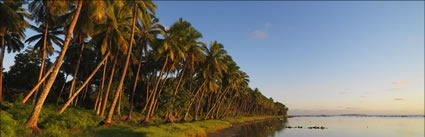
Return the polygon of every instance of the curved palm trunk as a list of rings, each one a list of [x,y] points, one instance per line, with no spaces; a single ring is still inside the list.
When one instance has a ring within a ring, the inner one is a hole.
[[[102,103],[103,96],[104,84],[105,79],[106,75],[106,71],[108,60],[105,61],[105,62],[103,71],[101,84],[100,84],[101,86],[98,93],[99,93],[101,94],[97,97],[96,102],[96,104],[94,108],[96,112],[97,117],[100,113],[100,110]]]
[[[168,56],[167,54],[165,62],[160,73],[159,78],[158,78],[156,83],[155,88],[153,91],[153,95],[152,96],[150,105],[148,111],[148,113],[143,121],[141,121],[142,125],[144,122],[144,124],[148,124],[149,122],[152,108],[155,101],[156,93],[158,92],[156,92],[157,90],[161,79],[167,63],[168,63]]]
[[[174,104],[174,103],[176,99],[176,96],[180,85],[185,71],[185,68],[183,68],[181,73],[180,76],[177,86],[173,94],[173,96],[171,101],[172,103],[170,104]],[[168,111],[166,112],[170,113],[168,116],[166,121],[172,123],[174,122],[172,118],[174,116],[172,115],[173,113]]]
[[[38,79],[39,82],[41,78],[42,78],[45,64],[46,52],[47,37],[49,24],[48,23],[47,21],[46,23],[45,29],[44,31],[43,46],[42,60]],[[35,94],[32,101],[32,104],[35,104],[36,99],[38,94],[38,90],[39,90],[38,88],[35,92]]]
[[[61,53],[58,57],[57,62],[53,71],[48,81],[36,103],[36,104],[30,116],[26,122],[26,123],[25,127],[33,129],[33,132],[39,132],[39,128],[37,127],[37,123],[39,115],[45,100],[51,88],[52,87],[58,73],[67,50],[69,45],[70,40],[72,35],[79,16],[81,9],[83,0],[79,0],[77,9],[75,15],[75,17],[73,18],[66,37]]]
[[[2,36],[2,43],[1,47],[2,46],[0,58],[0,105],[2,101],[2,90],[3,86],[2,88],[3,71],[3,63],[5,51],[5,43],[4,36]]]
[[[109,79],[108,86],[106,91],[102,108],[100,115],[102,118],[104,115],[104,113],[106,108],[109,95],[109,92],[111,87],[115,72],[115,70],[118,58],[118,56],[117,58],[118,52],[116,52],[114,61],[113,65]]]
[[[59,95],[57,100],[56,104],[57,106],[60,99],[63,92],[64,88],[66,84],[66,81],[69,75],[66,75],[64,83],[62,87]]]
[[[121,111],[120,106],[121,106],[122,94],[123,94],[122,91],[119,95],[118,104],[116,110],[117,115],[118,114],[119,117],[121,115],[120,111],[121,113],[120,109]]]
[[[58,112],[58,114],[64,113],[62,112],[70,105],[74,98],[78,96],[79,93],[83,90],[85,86],[87,86],[90,81],[96,73],[100,68],[102,65],[107,59],[110,54],[110,52],[108,52],[108,53],[104,58],[98,65],[95,69],[90,75],[87,79],[83,84],[73,95],[64,105]]]
[[[193,121],[197,121],[198,119],[198,112],[200,108],[204,93],[205,93],[205,89],[201,91],[203,92],[202,93],[199,99],[199,101],[197,105],[195,110],[194,115]]]
[[[141,53],[140,58],[137,71],[135,78],[135,81],[133,87],[132,96],[131,94],[130,108],[127,118],[127,120],[131,120],[132,116],[132,113],[134,105],[134,98],[137,86],[138,79],[141,67],[143,56]]]
[[[130,44],[128,48],[126,61],[119,85],[115,95],[114,100],[111,107],[109,112],[105,120],[100,123],[101,124],[105,124],[109,126],[111,122],[115,106],[118,99],[118,96],[122,90],[123,85],[126,75],[129,63],[130,60],[133,43],[134,37],[136,20],[137,6],[137,1],[133,1],[135,2],[133,16],[132,23],[132,27],[130,39]]]
[[[75,83],[77,79],[77,75],[79,70],[80,63],[82,58],[82,54],[84,50],[85,44],[85,43],[83,39],[82,45],[80,51],[79,57],[77,63],[76,68],[74,72],[73,79],[71,85],[71,87],[69,93],[68,99],[70,99],[73,94],[74,94]],[[81,38],[80,39],[81,41]]]
[[[158,96],[155,98],[154,99],[155,101],[153,106],[154,106],[151,113],[151,116],[153,116],[155,111],[158,107],[157,103],[162,92],[165,84],[166,84],[166,82],[168,79],[168,77],[171,71],[174,67],[174,66],[177,61],[178,60],[174,60],[172,65],[170,67],[166,73],[166,75],[164,79],[163,81],[162,79],[162,83],[160,88],[158,92]]]
[[[204,81],[202,85],[199,87],[197,91],[194,92],[196,92],[193,98],[189,104],[187,108],[183,119],[182,120],[182,121],[186,121],[187,119],[187,117],[189,113],[190,109],[192,106],[192,105],[195,101],[198,94],[205,84],[207,82]]]
[[[148,93],[153,92],[149,89],[150,85],[149,87],[150,82],[150,78],[148,81],[147,79],[147,83],[146,86],[147,84],[146,91],[146,98],[145,102],[146,102],[143,109],[142,110],[140,114],[142,114],[143,115],[146,110],[148,105],[149,105],[150,99],[151,99],[153,94],[152,93],[150,94]]]
[[[208,119],[209,113],[210,115],[212,111],[214,114],[214,112],[217,105],[221,105],[221,103],[223,102],[224,96],[227,94],[228,90],[229,92],[228,87],[222,92],[224,93],[220,94],[211,108],[207,113],[204,119],[206,119],[204,120]]]
[[[40,87],[50,74],[55,67],[57,63],[56,61],[49,69],[45,74],[43,77],[37,84],[25,97],[21,102],[22,103],[26,103],[26,102],[36,90]]]

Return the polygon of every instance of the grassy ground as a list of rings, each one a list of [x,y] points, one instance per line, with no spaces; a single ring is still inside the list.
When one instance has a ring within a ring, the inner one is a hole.
[[[178,123],[160,124],[148,126],[142,126],[137,124],[137,122],[130,122],[132,123],[127,122],[115,123],[112,128],[98,128],[90,129],[78,134],[72,136],[102,136],[111,137],[115,136],[146,137],[165,137],[169,136],[180,137],[201,137],[205,136],[209,133],[214,132],[221,129],[227,128],[232,126],[232,123],[239,123],[256,120],[260,120],[274,117],[272,116],[263,116],[261,117],[238,117],[228,118],[220,120],[208,120],[192,122]]]
[[[81,108],[69,108],[61,115],[55,114],[59,107],[47,105],[42,110],[38,124],[42,130],[41,133],[35,136],[48,136],[57,137],[76,136],[90,136],[94,137],[101,136],[111,137],[120,136],[155,137],[173,136],[176,137],[199,137],[206,136],[207,133],[214,132],[221,129],[231,127],[233,123],[241,123],[243,122],[271,118],[274,116],[250,117],[235,117],[218,120],[209,120],[192,122],[160,124],[165,121],[159,119],[151,121],[152,125],[148,126],[139,125],[137,120],[129,121],[114,121],[112,127],[113,128],[101,127],[95,127],[103,119],[93,114],[93,110],[89,110]],[[31,114],[32,106],[19,103],[10,103],[4,102],[0,107],[0,116],[1,132],[0,136],[4,137],[23,136],[33,136],[30,131],[23,127],[26,119]]]

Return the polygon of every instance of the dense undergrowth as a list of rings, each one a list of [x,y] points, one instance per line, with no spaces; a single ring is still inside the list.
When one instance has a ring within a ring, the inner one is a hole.
[[[61,137],[72,136],[132,136],[150,137],[173,136],[179,137],[190,136],[205,136],[209,133],[221,129],[231,127],[233,123],[238,123],[269,118],[276,116],[248,117],[237,117],[227,118],[220,120],[209,120],[192,122],[163,124],[165,120],[159,119],[152,120],[150,126],[145,126],[139,125],[139,121],[135,119],[130,121],[115,121],[112,128],[102,127],[96,127],[102,118],[94,115],[92,110],[76,107],[72,107],[66,110],[66,112],[61,115],[56,114],[58,107],[52,105],[48,105],[43,107],[38,126],[42,129],[40,134],[34,135],[37,136]],[[3,102],[0,112],[1,116],[1,137],[32,136],[31,131],[24,128],[25,119],[30,115],[32,109],[32,105],[17,103],[13,103]]]
[[[67,109],[66,112],[59,116],[56,112],[59,108],[53,105],[45,105],[42,110],[39,120],[38,125],[42,130],[37,136],[65,136],[73,130],[78,129],[84,129],[96,126],[102,119],[102,118],[96,116],[89,110],[81,108],[76,107]],[[34,106],[20,103],[13,103],[3,102],[1,105],[0,115],[1,127],[1,136],[4,137],[27,136],[32,136],[31,131],[25,129],[24,124],[31,113],[32,107]]]

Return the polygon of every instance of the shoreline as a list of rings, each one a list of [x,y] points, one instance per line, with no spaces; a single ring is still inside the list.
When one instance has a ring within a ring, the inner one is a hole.
[[[208,133],[208,137],[221,137],[226,135],[233,134],[234,132],[234,130],[236,130],[241,127],[249,125],[263,122],[276,119],[277,120],[281,120],[285,118],[291,118],[287,116],[286,117],[282,116],[276,116],[278,117],[274,117],[262,119],[257,120],[247,121],[240,123],[232,123],[232,125],[233,126],[218,130],[215,132]]]
[[[118,123],[111,128],[98,128],[86,129],[85,131],[75,134],[75,136],[146,136],[151,137],[169,136],[171,135],[175,137],[206,137],[210,134],[216,133],[229,128],[241,126],[263,121],[263,120],[286,118],[283,116],[256,116],[254,117],[235,117],[227,118],[219,120],[206,120],[190,122],[178,123],[167,123],[155,125],[145,126],[137,126],[127,123]]]

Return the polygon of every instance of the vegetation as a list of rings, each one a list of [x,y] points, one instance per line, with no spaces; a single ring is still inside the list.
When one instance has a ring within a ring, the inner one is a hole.
[[[224,45],[215,40],[208,43],[201,41],[202,34],[193,27],[191,23],[181,18],[168,29],[158,23],[160,19],[154,15],[158,7],[150,0],[120,1],[107,0],[103,1],[80,0],[76,1],[58,1],[36,0],[27,2],[23,0],[0,0],[0,36],[2,43],[0,63],[2,64],[5,50],[16,52],[24,48],[23,40],[29,44],[25,51],[15,55],[15,63],[8,72],[0,71],[1,135],[15,135],[28,134],[30,128],[33,133],[47,134],[53,136],[58,136],[76,128],[80,130],[92,129],[89,134],[111,135],[130,130],[136,134],[143,133],[150,135],[172,134],[185,136],[200,135],[225,127],[231,123],[260,118],[271,116],[285,116],[288,108],[284,105],[262,95],[258,88],[253,89],[248,86],[249,81],[247,73],[243,72],[226,51]],[[24,32],[27,27],[39,33],[25,40]],[[199,122],[155,125],[159,123],[173,123],[177,121],[196,121],[199,120],[208,120]],[[50,57],[55,54],[54,49],[58,50],[56,58],[52,63]],[[27,3],[29,13],[21,7]],[[29,24],[26,20],[34,20],[36,24]],[[99,125],[113,128],[93,128]],[[27,102],[30,98],[34,99],[31,103]],[[140,126],[149,124],[154,126]]]

